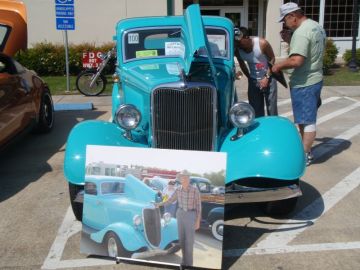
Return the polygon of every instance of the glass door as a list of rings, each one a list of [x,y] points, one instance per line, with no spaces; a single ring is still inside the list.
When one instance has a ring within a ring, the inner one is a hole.
[[[245,26],[246,28],[244,12],[244,8],[238,7],[232,7],[230,8],[221,8],[220,12],[220,16],[226,17],[233,21],[235,27]]]

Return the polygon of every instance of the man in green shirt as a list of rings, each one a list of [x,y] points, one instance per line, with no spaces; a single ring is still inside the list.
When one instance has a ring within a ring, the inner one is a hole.
[[[279,22],[285,23],[286,27],[293,31],[290,43],[290,48],[289,57],[284,61],[274,65],[271,72],[276,73],[284,69],[290,69],[290,86],[292,105],[295,123],[298,124],[304,148],[307,158],[307,166],[312,161],[311,148],[316,136],[316,120],[323,80],[323,56],[325,45],[325,39],[326,37],[324,29],[316,22],[306,17],[301,9],[297,4],[291,2],[282,5],[280,8],[280,17]]]

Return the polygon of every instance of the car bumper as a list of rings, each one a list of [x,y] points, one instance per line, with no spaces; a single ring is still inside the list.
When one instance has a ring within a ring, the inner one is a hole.
[[[301,190],[298,184],[292,184],[292,185],[280,187],[268,188],[258,188],[248,187],[237,185],[230,190],[227,190],[225,196],[226,204],[241,203],[245,203],[262,202],[283,200],[301,196],[302,194]]]

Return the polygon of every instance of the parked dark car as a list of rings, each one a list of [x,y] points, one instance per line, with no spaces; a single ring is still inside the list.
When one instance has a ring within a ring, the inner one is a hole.
[[[49,89],[45,82],[33,71],[28,70],[12,58],[17,51],[26,48],[27,42],[27,33],[26,10],[23,2],[7,1],[0,1],[0,148],[2,148],[10,141],[20,133],[28,129],[40,132],[49,132],[52,128],[54,123],[53,102]]]

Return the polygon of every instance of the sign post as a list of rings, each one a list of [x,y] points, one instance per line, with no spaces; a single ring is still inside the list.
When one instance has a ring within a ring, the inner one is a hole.
[[[66,71],[66,75],[67,79],[66,88],[67,86],[66,92],[70,91],[69,68],[68,44],[68,39],[67,30],[75,30],[75,17],[74,0],[55,0],[56,25],[56,29],[59,30],[63,30],[64,32],[65,53]]]

